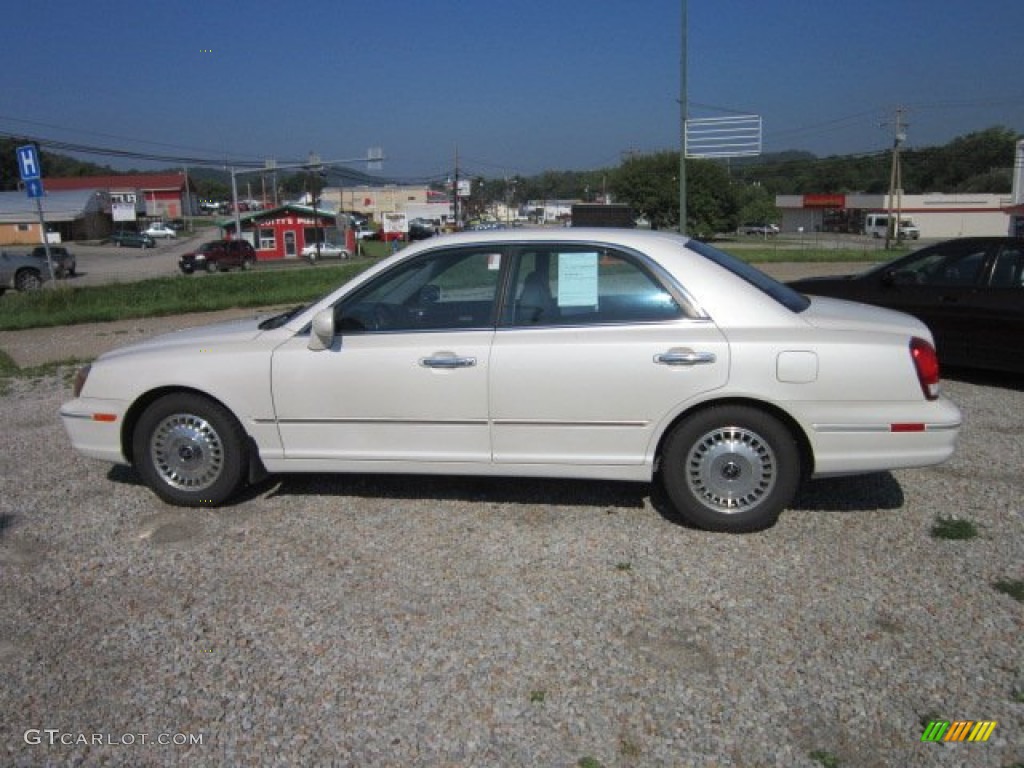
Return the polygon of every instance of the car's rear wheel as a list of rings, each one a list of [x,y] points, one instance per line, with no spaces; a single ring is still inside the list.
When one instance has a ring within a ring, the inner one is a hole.
[[[32,269],[23,269],[16,274],[15,281],[16,288],[20,291],[32,291],[39,290],[43,282],[40,273]]]
[[[244,259],[241,266],[243,270],[247,271],[253,269],[253,260],[249,259]]]
[[[702,411],[680,423],[670,434],[665,443],[660,470],[664,487],[677,513],[689,523],[708,530],[740,533],[761,530],[774,524],[784,508],[792,502],[801,478],[800,451],[792,432],[780,421],[766,412],[748,406],[718,406]]]
[[[133,434],[133,464],[145,483],[164,501],[181,506],[219,505],[230,499],[244,485],[247,468],[247,458],[244,451],[245,437],[243,430],[232,414],[220,405],[202,396],[188,393],[177,393],[160,398],[148,407],[137,422]]]

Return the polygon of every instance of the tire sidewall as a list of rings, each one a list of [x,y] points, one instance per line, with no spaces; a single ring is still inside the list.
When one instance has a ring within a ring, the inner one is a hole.
[[[189,393],[174,393],[160,398],[148,406],[136,423],[133,432],[132,459],[135,470],[156,495],[170,504],[189,507],[221,505],[235,495],[245,482],[248,464],[245,448],[245,433],[235,417],[220,404],[200,395]],[[169,485],[153,465],[150,450],[153,432],[163,420],[174,414],[192,414],[208,422],[219,438],[224,450],[224,465],[219,476],[211,486],[200,491],[187,491]]]
[[[706,530],[739,533],[763,530],[774,525],[782,511],[792,502],[801,481],[801,456],[798,444],[789,428],[771,414],[753,407],[740,405],[724,405],[709,408],[686,418],[672,430],[665,442],[660,469],[661,481],[676,514],[686,522]],[[717,511],[705,505],[690,488],[683,468],[698,440],[712,430],[727,426],[741,428],[757,434],[769,447],[775,458],[776,471],[772,490],[752,508],[739,512],[728,513]]]
[[[25,271],[18,273],[15,280],[17,289],[26,292],[38,290],[42,287],[42,276],[30,269]]]

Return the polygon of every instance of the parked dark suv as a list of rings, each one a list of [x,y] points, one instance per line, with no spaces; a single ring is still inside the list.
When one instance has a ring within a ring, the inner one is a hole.
[[[219,240],[204,243],[195,250],[180,256],[179,267],[184,274],[191,274],[197,270],[205,270],[209,272],[215,272],[233,268],[250,269],[256,261],[256,255],[254,249],[248,242],[241,240]]]
[[[76,274],[76,257],[63,246],[50,245],[49,248],[51,260],[53,264],[54,273],[57,278],[73,276]],[[32,250],[31,255],[46,260],[46,250],[45,246],[37,246]]]

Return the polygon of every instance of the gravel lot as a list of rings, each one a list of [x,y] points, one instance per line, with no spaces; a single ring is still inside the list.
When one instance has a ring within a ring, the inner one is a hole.
[[[993,588],[993,581],[1024,579],[1024,387],[1013,381],[946,381],[946,390],[964,409],[966,422],[957,456],[943,467],[813,483],[771,531],[737,538],[689,530],[666,519],[662,496],[643,485],[412,477],[297,477],[267,482],[230,509],[185,511],[164,505],[127,471],[73,455],[55,414],[69,387],[59,374],[38,381],[14,381],[1,396],[7,449],[0,458],[0,670],[0,765],[113,765],[580,766],[697,766],[1010,766],[1024,761],[1024,663],[1021,652],[1022,604]],[[22,366],[94,354],[160,331],[215,318],[190,317],[0,335],[0,346]],[[930,719],[999,721],[988,743],[940,745],[919,742]],[[937,517],[971,518],[981,535],[970,541],[937,541],[929,533]],[[783,280],[813,270],[845,271],[836,264],[767,268]],[[166,268],[166,259],[143,257],[138,269]]]
[[[771,531],[739,538],[685,529],[664,518],[661,496],[640,485],[365,476],[294,478],[266,483],[233,508],[187,512],[163,505],[127,471],[73,456],[55,415],[68,384],[50,379],[14,383],[2,400],[7,448],[0,460],[0,571],[4,593],[0,611],[0,765],[114,765],[571,766],[682,766],[817,766],[832,757],[842,766],[1008,766],[1024,760],[1024,666],[1021,655],[1022,604],[990,586],[999,579],[1024,579],[1023,393],[1020,388],[954,381],[945,386],[967,417],[959,452],[944,467],[813,483]],[[927,720],[998,720],[988,743],[922,744],[919,739]],[[939,541],[928,535],[937,515],[975,520],[981,536],[969,541]]]

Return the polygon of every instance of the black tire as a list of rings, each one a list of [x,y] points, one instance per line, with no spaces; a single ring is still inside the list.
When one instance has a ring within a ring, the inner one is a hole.
[[[254,265],[253,260],[249,259],[244,259],[241,266],[244,271],[248,271],[252,269]]]
[[[232,414],[220,405],[200,395],[184,393],[163,396],[149,406],[136,423],[133,434],[132,464],[146,484],[162,499],[171,504],[188,507],[220,505],[232,498],[245,484],[248,466],[244,431]]]
[[[219,272],[219,266],[218,262],[214,261],[208,261],[205,267],[207,272],[212,274]]]
[[[33,269],[22,269],[16,274],[15,281],[15,287],[20,291],[35,291],[40,289],[43,281],[40,273]]]
[[[677,514],[688,523],[707,530],[737,533],[759,531],[772,526],[796,494],[802,475],[800,450],[792,433],[782,422],[762,410],[745,406],[718,406],[699,412],[676,426],[666,439],[660,469],[662,483]]]

